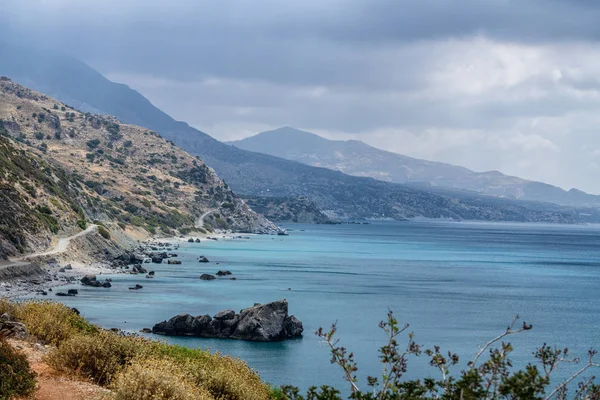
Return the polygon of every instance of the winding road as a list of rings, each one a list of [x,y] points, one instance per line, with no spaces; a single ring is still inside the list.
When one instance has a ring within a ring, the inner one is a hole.
[[[200,216],[196,222],[196,228],[203,228],[204,224],[204,218],[210,214],[215,212],[219,210],[217,209],[211,209]]]
[[[50,255],[64,252],[67,250],[69,245],[72,240],[90,233],[97,231],[98,226],[94,224],[90,224],[85,230],[71,236],[64,238],[59,239],[58,243],[50,250],[44,252],[29,254],[25,256],[15,259],[10,260],[14,263],[23,261],[28,258],[42,256]]]

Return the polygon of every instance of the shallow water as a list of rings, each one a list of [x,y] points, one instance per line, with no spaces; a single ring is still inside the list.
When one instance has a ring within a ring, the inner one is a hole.
[[[531,352],[544,342],[570,348],[572,354],[584,356],[588,348],[600,343],[600,227],[581,226],[431,222],[378,222],[367,225],[286,225],[292,230],[287,237],[257,236],[249,240],[205,241],[199,244],[183,243],[178,251],[182,265],[146,264],[156,271],[156,279],[145,279],[143,275],[114,275],[111,289],[80,287],[78,297],[59,299],[77,308],[91,321],[103,326],[135,331],[183,312],[198,315],[230,308],[238,310],[255,304],[286,298],[291,312],[304,322],[305,335],[302,339],[275,343],[254,343],[241,341],[192,338],[165,338],[170,341],[192,347],[204,347],[243,358],[267,381],[274,384],[292,383],[305,388],[311,385],[330,384],[344,386],[340,371],[330,364],[327,348],[312,334],[319,326],[327,327],[336,320],[341,343],[356,353],[361,377],[381,372],[375,352],[386,338],[376,325],[391,308],[401,322],[408,322],[418,342],[430,346],[435,344],[458,353],[464,362],[472,358],[481,345],[504,330],[516,313],[535,328],[531,331],[510,338],[517,348],[512,358],[520,365],[531,358]],[[201,273],[214,273],[219,269],[230,269],[238,280],[199,281]],[[438,375],[421,359],[411,362],[408,376]],[[200,254],[206,255],[212,263],[202,264],[195,261]],[[127,287],[138,283],[145,287],[133,292]]]

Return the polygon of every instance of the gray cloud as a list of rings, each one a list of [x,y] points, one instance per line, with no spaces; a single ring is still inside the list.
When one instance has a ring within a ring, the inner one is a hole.
[[[514,0],[430,0],[330,1],[226,0],[218,2],[183,0],[176,1],[110,0],[1,0],[0,37],[47,47],[79,57],[116,81],[127,83],[169,113],[223,140],[239,138],[262,130],[289,124],[333,138],[353,138],[410,155],[457,163],[477,170],[498,169],[511,174],[547,181],[567,188],[575,186],[600,194],[600,184],[594,179],[600,168],[600,137],[597,133],[600,84],[596,71],[600,70],[600,2],[581,0],[518,1]]]

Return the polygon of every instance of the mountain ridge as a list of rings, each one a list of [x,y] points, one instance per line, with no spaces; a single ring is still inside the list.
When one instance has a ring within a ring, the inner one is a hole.
[[[48,62],[31,67],[22,61],[21,53],[34,51],[30,49],[13,48],[10,57],[0,58],[0,74],[11,74],[16,81],[33,81],[36,87],[47,87],[61,99],[67,98],[92,107],[108,115],[107,109],[113,110],[116,116],[126,124],[142,119],[140,124],[156,132],[213,168],[239,195],[278,198],[293,198],[306,197],[328,216],[340,219],[355,218],[389,218],[402,219],[415,217],[515,221],[536,221],[569,223],[586,221],[596,215],[587,211],[528,202],[508,201],[497,201],[485,196],[475,196],[471,193],[435,193],[423,189],[375,180],[369,177],[357,177],[344,174],[338,171],[310,166],[302,163],[259,153],[243,150],[220,142],[206,134],[172,118],[154,106],[145,98],[125,85],[114,84],[96,72],[84,71],[92,68],[81,62],[71,65],[71,59],[52,54]],[[93,89],[99,85],[107,85],[120,90],[105,88]],[[128,90],[128,95],[121,95],[121,90]],[[92,81],[87,81],[89,76],[93,77]],[[61,68],[66,63],[69,68]]]
[[[353,140],[330,140],[309,132],[289,127],[283,127],[270,131],[262,132],[247,138],[227,143],[241,149],[255,151],[311,165],[337,170],[355,176],[366,176],[385,181],[404,184],[417,182],[454,189],[469,190],[492,196],[535,201],[544,201],[568,206],[600,207],[600,196],[589,194],[574,188],[567,191],[557,186],[504,174],[496,170],[476,172],[464,167],[435,161],[424,160],[376,148],[361,141]]]

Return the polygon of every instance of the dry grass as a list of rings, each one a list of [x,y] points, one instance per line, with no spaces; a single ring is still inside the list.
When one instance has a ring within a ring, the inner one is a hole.
[[[44,344],[50,344],[56,346],[77,334],[89,334],[98,332],[98,328],[88,322],[82,317],[78,315],[71,309],[63,304],[47,301],[26,301],[18,303],[14,303],[4,300],[0,300],[0,314],[5,312],[9,314],[26,325],[28,333],[36,338]]]
[[[112,387],[121,399],[189,399],[248,400],[266,400],[270,398],[270,389],[246,363],[236,358],[211,353],[205,350],[188,348],[145,339],[135,335],[127,336],[102,330],[91,324],[64,305],[47,301],[28,301],[17,303],[0,301],[0,313],[7,312],[25,324],[29,332],[44,342],[57,347],[46,356],[45,361],[56,370],[87,379],[104,386]]]
[[[48,364],[59,371],[72,373],[92,379],[96,384],[106,385],[112,382],[113,378],[127,366],[134,359],[144,354],[147,350],[145,345],[146,341],[137,338],[120,336],[111,332],[103,331],[94,335],[76,335],[65,341],[55,350],[48,355],[47,360]]]
[[[185,373],[181,368],[180,365],[169,359],[148,359],[146,360],[139,360],[130,365],[125,371],[119,374],[116,378],[112,388],[115,394],[115,400],[207,400],[216,398],[206,390],[193,384]]]

